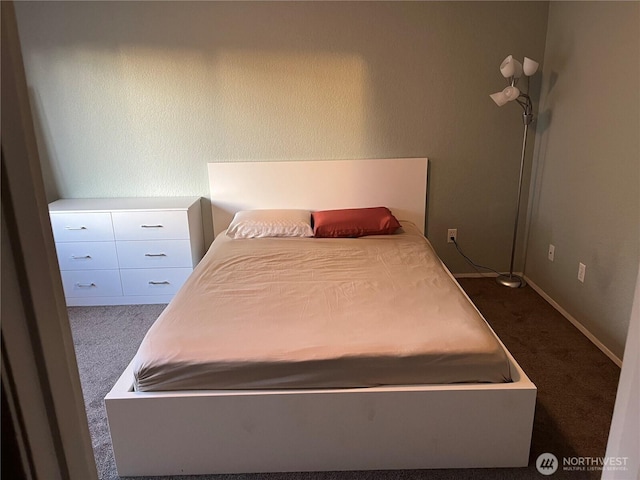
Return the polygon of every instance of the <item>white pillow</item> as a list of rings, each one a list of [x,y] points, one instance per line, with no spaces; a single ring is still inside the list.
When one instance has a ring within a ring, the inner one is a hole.
[[[240,211],[236,213],[227,231],[227,235],[233,238],[238,239],[272,237],[313,237],[313,232],[311,225],[311,212],[306,210],[282,209],[270,210],[252,210]]]

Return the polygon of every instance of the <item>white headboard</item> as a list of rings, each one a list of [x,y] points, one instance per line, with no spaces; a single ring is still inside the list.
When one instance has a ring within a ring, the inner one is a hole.
[[[391,159],[300,161],[221,162],[208,164],[208,170],[214,229],[215,236],[226,229],[236,211],[252,209],[287,208],[314,210],[387,206],[398,219],[412,221],[424,232],[427,185],[427,158],[397,158]]]

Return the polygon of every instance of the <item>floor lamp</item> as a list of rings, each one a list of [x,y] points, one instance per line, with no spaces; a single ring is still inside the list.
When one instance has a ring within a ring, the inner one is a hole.
[[[521,157],[515,221],[509,274],[499,275],[495,280],[501,285],[514,288],[525,286],[524,278],[513,274],[513,270],[518,227],[522,185],[528,126],[533,121],[532,103],[528,94],[529,86],[529,77],[535,74],[540,64],[525,56],[523,64],[509,55],[500,66],[500,71],[507,81],[507,87],[500,92],[495,93],[489,96],[498,106],[502,106],[511,101],[516,101],[523,109],[522,117],[524,126]],[[527,78],[526,93],[521,92],[516,86],[523,73]]]

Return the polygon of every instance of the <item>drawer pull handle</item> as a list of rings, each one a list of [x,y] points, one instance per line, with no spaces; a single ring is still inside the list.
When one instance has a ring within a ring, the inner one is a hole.
[[[142,226],[141,224],[141,228],[163,228],[163,226],[162,224],[152,225],[143,224]]]
[[[148,257],[165,257],[168,256],[164,253],[145,253],[145,256]]]
[[[96,284],[92,282],[90,283],[76,283],[76,286],[80,288],[87,288],[96,287]]]
[[[151,285],[170,285],[170,282],[165,280],[166,281],[149,281],[148,283]]]
[[[66,226],[65,229],[67,230],[76,231],[83,230],[87,230],[87,227],[85,226],[76,227]]]
[[[72,255],[71,258],[74,259],[90,259],[93,258],[89,255],[80,256]]]

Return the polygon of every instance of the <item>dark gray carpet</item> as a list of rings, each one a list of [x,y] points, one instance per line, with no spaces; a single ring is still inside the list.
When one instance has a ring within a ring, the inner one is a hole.
[[[354,480],[467,479],[473,480],[506,479],[522,480],[547,478],[536,471],[535,460],[543,452],[553,452],[558,458],[578,456],[604,457],[619,373],[619,369],[574,327],[529,287],[514,290],[499,286],[491,279],[480,279],[461,279],[460,283],[511,352],[538,388],[538,395],[529,468],[515,469],[481,469],[402,471],[289,473],[283,474],[217,475],[169,477],[175,480],[298,480]],[[118,479],[116,472],[104,410],[103,399],[133,356],[144,334],[163,309],[162,305],[91,307],[70,307],[69,313],[98,471],[100,480]],[[600,479],[600,471],[558,471],[549,478],[558,479]]]
[[[119,479],[116,472],[109,431],[103,399],[115,383],[135,354],[138,347],[146,332],[165,307],[165,305],[135,305],[127,306],[73,307],[68,308],[70,324],[74,340],[76,355],[99,478],[103,480]]]

